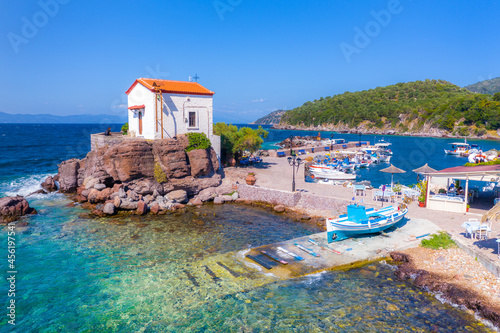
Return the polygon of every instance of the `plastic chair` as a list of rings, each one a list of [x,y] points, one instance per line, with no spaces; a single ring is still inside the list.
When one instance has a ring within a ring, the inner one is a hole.
[[[480,240],[484,238],[486,241],[491,233],[491,221],[487,221],[480,224],[478,229],[476,231],[476,238]]]

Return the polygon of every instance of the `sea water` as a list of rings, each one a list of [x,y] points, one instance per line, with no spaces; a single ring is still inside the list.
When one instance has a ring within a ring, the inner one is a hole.
[[[248,248],[318,232],[315,227],[291,220],[264,208],[235,205],[231,204],[188,209],[185,213],[151,217],[89,218],[80,207],[66,207],[70,200],[61,194],[29,196],[30,204],[38,210],[38,214],[22,220],[29,224],[14,226],[16,255],[15,327],[8,323],[7,306],[11,298],[8,294],[7,227],[0,232],[5,255],[1,267],[5,280],[0,286],[0,302],[4,313],[0,318],[0,332],[331,332],[469,332],[486,332],[491,330],[465,311],[440,302],[434,297],[413,287],[410,282],[395,281],[392,265],[378,263],[344,272],[333,271],[286,281],[279,281],[246,266],[238,259]],[[2,157],[0,189],[2,195],[28,192],[37,188],[36,184],[47,174],[56,174],[56,164],[70,157],[83,157],[85,145],[85,139],[96,125],[0,125],[0,138],[7,136],[0,144]],[[57,133],[56,138],[51,137],[48,132]],[[27,138],[29,133],[39,139]],[[22,159],[28,155],[29,163]]]

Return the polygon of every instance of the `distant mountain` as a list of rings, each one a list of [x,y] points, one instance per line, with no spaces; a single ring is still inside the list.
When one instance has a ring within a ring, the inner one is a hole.
[[[0,123],[69,123],[67,124],[76,123],[115,123],[122,124],[128,121],[126,116],[104,115],[81,115],[59,116],[47,114],[11,114],[0,112]]]
[[[265,116],[253,122],[252,124],[266,125],[270,125],[279,124],[281,120],[281,116],[287,111],[284,110],[276,110]]]
[[[473,92],[486,94],[490,94],[492,95],[498,92],[500,92],[500,77],[498,77],[493,79],[481,81],[471,85],[466,86],[465,88]]]

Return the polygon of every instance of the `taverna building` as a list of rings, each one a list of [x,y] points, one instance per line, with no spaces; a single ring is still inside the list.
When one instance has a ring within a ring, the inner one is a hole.
[[[220,137],[213,135],[213,97],[214,93],[196,82],[179,81],[144,78],[138,78],[126,92],[128,96],[128,113],[129,135],[133,137],[139,137],[151,140],[157,139],[172,138],[178,135],[193,132],[202,132],[209,138],[216,153],[220,157]]]

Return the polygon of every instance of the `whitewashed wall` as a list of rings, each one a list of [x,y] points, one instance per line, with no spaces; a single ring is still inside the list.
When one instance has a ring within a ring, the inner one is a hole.
[[[128,114],[129,132],[134,135],[138,137],[143,137],[147,139],[153,139],[155,130],[154,123],[155,94],[140,84],[137,84],[132,91],[128,94],[128,105],[129,107],[137,105],[145,105],[143,117],[143,128],[142,135],[139,135],[139,124],[137,112],[135,112],[132,110],[128,110]]]
[[[220,155],[220,138],[213,138],[213,97],[204,95],[175,94],[171,94],[163,93],[163,138],[170,138],[180,134],[184,134],[190,132],[201,132],[206,134],[211,141],[219,157]],[[129,131],[136,136],[144,137],[146,139],[162,139],[160,105],[158,100],[158,132],[156,131],[155,120],[155,94],[141,84],[137,84],[128,95],[128,107],[145,104],[143,119],[143,128],[142,135],[139,135],[139,124],[137,112],[128,109]],[[197,126],[192,128],[188,127],[188,117],[190,111],[196,112],[197,118]]]

